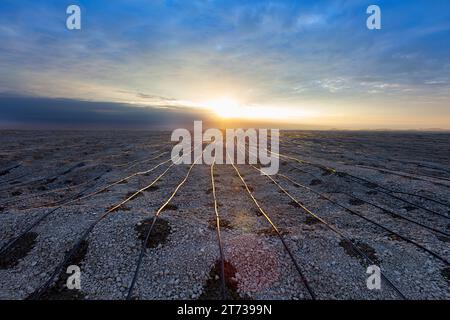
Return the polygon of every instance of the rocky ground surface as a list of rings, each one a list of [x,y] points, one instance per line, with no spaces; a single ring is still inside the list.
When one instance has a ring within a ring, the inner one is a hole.
[[[214,175],[225,270],[226,297],[233,299],[311,299],[311,292],[319,299],[400,299],[402,294],[409,299],[450,299],[450,133],[324,132],[285,131],[280,136],[280,171],[272,180],[258,172],[258,166],[238,165],[238,169],[264,214],[255,204],[232,165],[215,165]],[[0,299],[27,299],[39,297],[43,299],[126,299],[142,247],[145,249],[131,299],[220,299],[222,295],[221,267],[210,165],[195,165],[189,173],[190,165],[174,165],[169,161],[171,145],[169,132],[64,132],[2,131],[0,137],[0,248],[4,248],[11,239],[22,235],[8,250],[0,250]],[[81,272],[81,290],[69,290],[66,286],[68,265],[77,265]],[[380,290],[368,290],[368,265],[380,266],[383,276]],[[149,239],[145,241],[155,214],[189,172],[187,179],[156,220]],[[153,185],[99,220],[106,211],[156,180]],[[140,173],[103,190],[105,186],[135,173]],[[277,227],[278,235],[267,218]],[[76,250],[67,255],[77,242]],[[309,292],[299,270],[309,286]]]

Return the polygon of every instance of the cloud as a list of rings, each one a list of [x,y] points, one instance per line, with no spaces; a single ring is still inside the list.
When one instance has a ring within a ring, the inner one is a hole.
[[[150,1],[144,0],[104,2],[81,1],[83,22],[81,32],[70,32],[65,29],[65,9],[60,1],[21,1],[3,0],[0,12],[0,71],[0,91],[22,95],[79,100],[104,101],[133,105],[192,107],[203,101],[229,94],[250,105],[272,105],[295,108],[319,104],[325,112],[347,114],[356,103],[360,111],[369,113],[375,107],[379,110],[404,110],[403,101],[427,102],[429,112],[441,113],[443,101],[449,97],[450,44],[442,40],[449,38],[448,19],[450,3],[419,1],[380,2],[383,14],[382,31],[369,31],[365,26],[365,3],[344,1],[238,1],[231,0],[203,1]]]
[[[163,109],[148,107],[144,108],[126,104],[107,102],[92,102],[79,100],[8,96],[2,96],[0,100],[0,112],[2,116],[0,120],[0,128],[8,128],[12,126],[18,128],[30,128],[47,129],[51,128],[64,129],[94,129],[165,130],[180,127],[191,127],[194,120],[207,120],[212,117],[208,112],[183,108],[172,107],[168,106]]]

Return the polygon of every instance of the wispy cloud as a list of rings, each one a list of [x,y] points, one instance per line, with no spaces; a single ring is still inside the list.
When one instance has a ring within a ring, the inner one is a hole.
[[[65,1],[21,1],[3,0],[0,5],[0,92],[124,103],[153,106],[194,106],[214,97],[228,94],[237,97],[243,104],[300,108],[310,105],[320,106],[322,112],[345,114],[356,110],[369,116],[373,108],[420,114],[420,103],[427,102],[429,112],[450,114],[443,106],[450,98],[450,43],[444,40],[450,38],[449,20],[450,2],[414,1],[379,2],[383,12],[383,29],[371,32],[365,28],[366,2],[329,1],[146,1],[142,0],[103,2],[78,1],[82,8],[83,22],[81,32],[71,32],[65,29]],[[414,101],[407,108],[406,101]]]

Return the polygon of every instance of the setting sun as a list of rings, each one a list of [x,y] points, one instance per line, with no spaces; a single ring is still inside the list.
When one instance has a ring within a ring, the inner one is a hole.
[[[315,111],[296,108],[283,107],[279,106],[245,105],[228,96],[215,99],[202,103],[203,107],[214,112],[219,117],[225,119],[235,119],[258,120],[267,120],[288,121],[310,118],[318,113]]]
[[[204,104],[206,108],[210,109],[216,113],[220,117],[229,119],[230,118],[236,118],[240,117],[240,110],[241,106],[237,101],[231,98],[227,97],[223,97],[218,99],[209,101]]]

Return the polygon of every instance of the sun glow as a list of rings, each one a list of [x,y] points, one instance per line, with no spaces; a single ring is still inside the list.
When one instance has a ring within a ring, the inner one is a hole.
[[[220,98],[208,101],[202,104],[205,108],[213,111],[218,117],[225,119],[239,119],[262,120],[268,120],[289,121],[307,118],[315,115],[315,112],[307,111],[297,108],[278,107],[266,106],[243,105],[233,98],[227,97]]]
[[[209,101],[204,104],[208,109],[210,109],[215,112],[218,116],[226,119],[239,117],[240,113],[239,111],[240,107],[240,104],[235,100],[231,98],[227,97],[223,97],[218,99]]]

